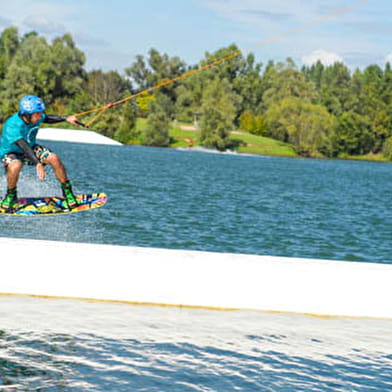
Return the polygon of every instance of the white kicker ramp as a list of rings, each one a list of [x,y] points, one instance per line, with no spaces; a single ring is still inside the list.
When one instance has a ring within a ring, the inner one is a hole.
[[[40,140],[62,141],[80,143],[88,143],[108,145],[123,145],[121,143],[103,135],[93,131],[82,129],[67,129],[46,127],[44,128],[40,128],[37,138]]]
[[[304,313],[319,315],[392,318],[392,265],[365,263],[218,253],[75,243],[5,238],[0,238],[1,257],[0,262],[0,293],[122,301],[126,302],[189,306],[228,309],[251,309],[265,311]]]

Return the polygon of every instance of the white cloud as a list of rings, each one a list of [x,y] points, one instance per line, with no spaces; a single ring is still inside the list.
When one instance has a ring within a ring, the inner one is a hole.
[[[63,24],[54,22],[47,18],[43,16],[28,16],[24,19],[23,24],[29,28],[40,33],[52,34],[53,33],[64,33],[66,30]]]
[[[314,64],[318,61],[319,61],[324,65],[331,65],[335,63],[336,62],[343,62],[343,58],[336,53],[327,51],[325,50],[319,49],[314,51],[309,54],[302,57],[302,61],[304,64],[309,66]]]
[[[385,61],[386,62],[388,62],[392,64],[392,53],[390,53],[390,54],[386,56]]]

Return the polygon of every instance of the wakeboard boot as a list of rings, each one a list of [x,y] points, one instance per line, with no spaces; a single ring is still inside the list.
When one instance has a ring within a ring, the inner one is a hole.
[[[6,194],[0,203],[0,208],[1,208],[8,212],[12,212],[15,208],[17,204],[17,189],[16,187],[11,189],[7,187],[7,191]]]
[[[65,183],[61,184],[62,192],[65,200],[64,201],[65,207],[72,209],[78,206],[79,205],[79,201],[78,200],[75,196],[72,190],[72,185],[70,181],[66,181]]]

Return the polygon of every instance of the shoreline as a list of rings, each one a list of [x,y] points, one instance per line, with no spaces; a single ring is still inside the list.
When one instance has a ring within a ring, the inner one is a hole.
[[[254,147],[247,151],[229,150],[236,154],[247,155],[253,155],[274,156],[292,158],[308,159],[335,160],[361,161],[383,163],[390,163],[391,161],[385,158],[380,154],[368,154],[361,156],[351,156],[347,154],[343,154],[340,156],[331,158],[322,156],[309,157],[298,155],[291,145],[277,140],[255,135],[239,130],[233,130],[230,135],[234,137],[234,140],[241,141],[246,145],[241,148]],[[180,141],[187,142],[197,139],[195,133],[200,131],[193,125],[185,124],[179,124],[171,128],[170,130],[174,139],[179,139],[176,143],[172,143],[169,147],[177,148]],[[279,153],[280,148],[282,145],[286,148],[287,153]],[[188,137],[184,137],[176,132],[176,128],[180,131],[188,135]],[[197,142],[194,146],[187,146],[190,150],[196,146],[198,146]],[[277,152],[268,153],[269,148]],[[255,152],[255,149],[265,150],[261,152]],[[186,147],[185,145],[181,145],[181,147]]]
[[[193,151],[211,153],[250,156],[262,156],[306,159],[329,160],[360,161],[382,163],[391,163],[391,161],[376,155],[372,159],[372,155],[358,156],[344,156],[332,158],[324,157],[306,157],[297,155],[281,153],[255,152],[249,151],[227,150],[222,152],[217,150],[206,148],[197,144],[189,145],[191,138],[183,138],[176,136],[180,140],[164,148],[171,148],[183,151]],[[37,139],[55,141],[109,145],[140,145],[138,144],[123,144],[117,141],[92,130],[45,127],[40,129],[38,134]],[[176,127],[182,131],[191,133],[197,131],[194,126],[189,126],[181,125]],[[244,133],[238,131],[234,131],[234,135],[244,135]]]
[[[301,159],[305,160],[312,159],[310,160],[333,161],[354,161],[359,162],[382,163],[392,163],[392,161],[381,159],[362,158],[360,157],[356,158],[344,157],[337,157],[333,158],[323,157],[310,157],[286,155],[272,154],[261,154],[246,152],[239,152],[235,150],[230,150],[220,151],[212,149],[205,148],[200,146],[192,147],[183,147],[169,146],[165,148],[172,148],[181,151],[190,151],[210,153],[232,155],[251,156],[258,157],[256,156],[273,157],[287,158],[294,159]],[[128,144],[131,145],[136,145],[134,144]]]

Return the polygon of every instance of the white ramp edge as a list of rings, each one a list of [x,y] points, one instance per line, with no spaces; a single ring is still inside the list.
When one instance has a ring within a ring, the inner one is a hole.
[[[7,238],[0,237],[1,258],[0,263],[0,293],[127,302],[133,303],[226,309],[239,309],[295,313],[325,316],[342,316],[392,319],[392,307],[390,303],[392,296],[392,265],[367,263],[277,257],[135,247]]]
[[[103,135],[96,132],[90,130],[74,129],[66,129],[45,127],[40,129],[37,136],[37,139],[43,140],[62,141],[80,143],[105,144],[103,145],[121,145],[123,144]]]

